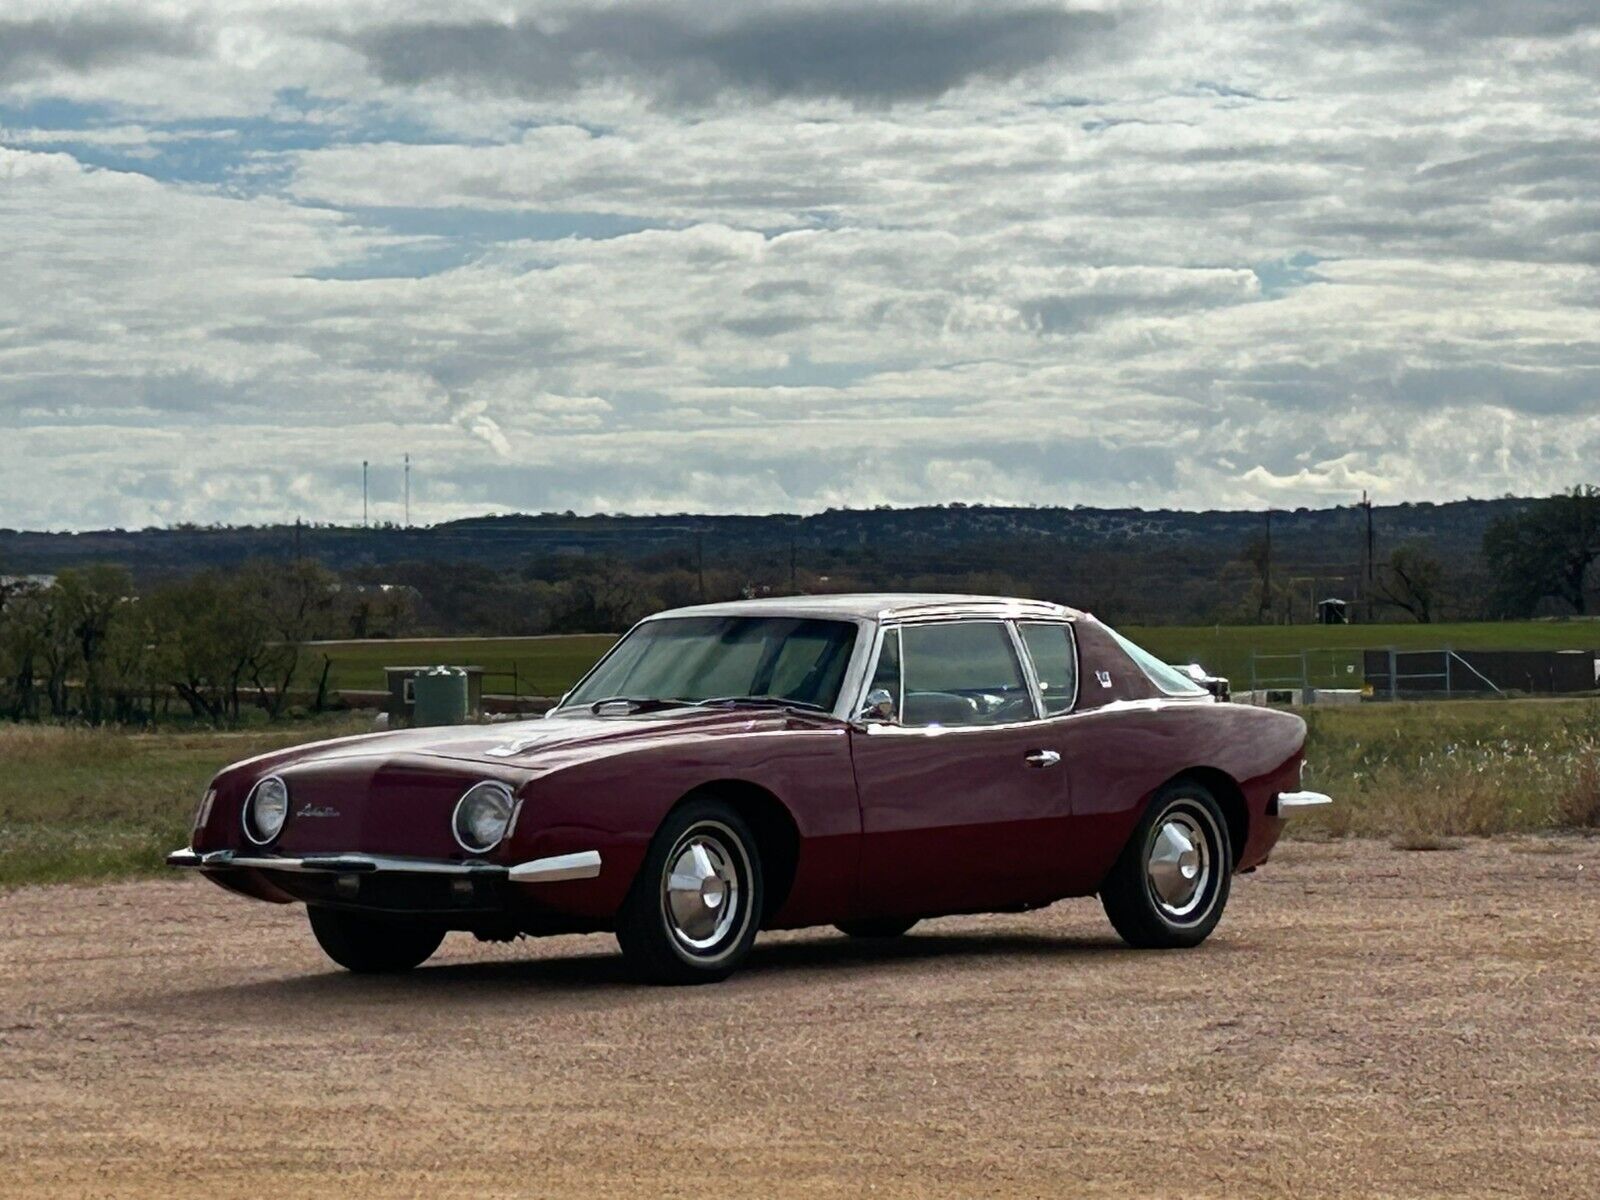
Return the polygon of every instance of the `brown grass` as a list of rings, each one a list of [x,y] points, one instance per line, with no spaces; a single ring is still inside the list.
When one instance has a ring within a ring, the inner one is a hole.
[[[1308,712],[1307,784],[1335,796],[1333,809],[1292,827],[1293,836],[1317,838],[1361,836],[1383,838],[1406,848],[1448,849],[1455,839],[1600,827],[1600,706],[1593,702],[1521,702],[1493,703],[1459,702],[1368,706]]]
[[[1562,792],[1557,805],[1558,822],[1567,827],[1586,830],[1600,829],[1600,749],[1591,746],[1577,764],[1568,787]]]

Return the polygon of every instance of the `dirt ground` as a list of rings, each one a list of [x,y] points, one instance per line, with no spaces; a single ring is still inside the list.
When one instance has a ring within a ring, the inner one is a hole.
[[[332,969],[312,942],[301,911],[241,901],[197,880],[24,890],[0,897],[0,1194],[12,1198],[73,1195],[963,1196],[1138,1197],[1600,1196],[1600,839],[1473,843],[1458,851],[1407,854],[1377,843],[1287,844],[1260,873],[1240,879],[1221,929],[1202,950],[1161,954],[1122,950],[1093,900],[1028,915],[936,920],[891,947],[862,945],[823,930],[763,937],[747,969],[725,985],[657,990],[627,983],[610,938],[566,938],[491,947],[454,934],[430,965],[403,979],[360,979]]]

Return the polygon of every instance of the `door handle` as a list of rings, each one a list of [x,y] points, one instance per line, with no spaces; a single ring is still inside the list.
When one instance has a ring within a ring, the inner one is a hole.
[[[1038,750],[1028,753],[1025,757],[1025,761],[1029,766],[1043,768],[1058,765],[1061,760],[1061,755],[1053,750]]]

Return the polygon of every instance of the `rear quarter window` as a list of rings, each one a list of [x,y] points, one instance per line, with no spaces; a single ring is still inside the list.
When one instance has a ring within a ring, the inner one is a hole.
[[[1207,696],[1208,692],[1176,668],[1169,665],[1107,626],[1103,626],[1108,634],[1158,690],[1167,695],[1176,697]]]

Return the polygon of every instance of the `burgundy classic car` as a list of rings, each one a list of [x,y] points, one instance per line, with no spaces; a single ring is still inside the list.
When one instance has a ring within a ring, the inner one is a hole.
[[[1263,864],[1289,816],[1329,799],[1300,789],[1305,724],[1292,714],[1226,703],[1085,613],[1036,601],[944,595],[860,595],[764,599],[668,611],[637,624],[541,721],[376,733],[275,752],[222,770],[199,805],[191,845],[168,859],[246,897],[306,904],[315,938],[334,961],[354,971],[403,971],[424,962],[452,929],[487,939],[610,929],[641,976],[666,983],[722,979],[746,956],[758,930],[832,924],[849,937],[894,938],[924,918],[957,913],[1030,910],[1066,897],[1098,895],[1116,931],[1134,947],[1191,947],[1203,941],[1221,918],[1233,874]]]

